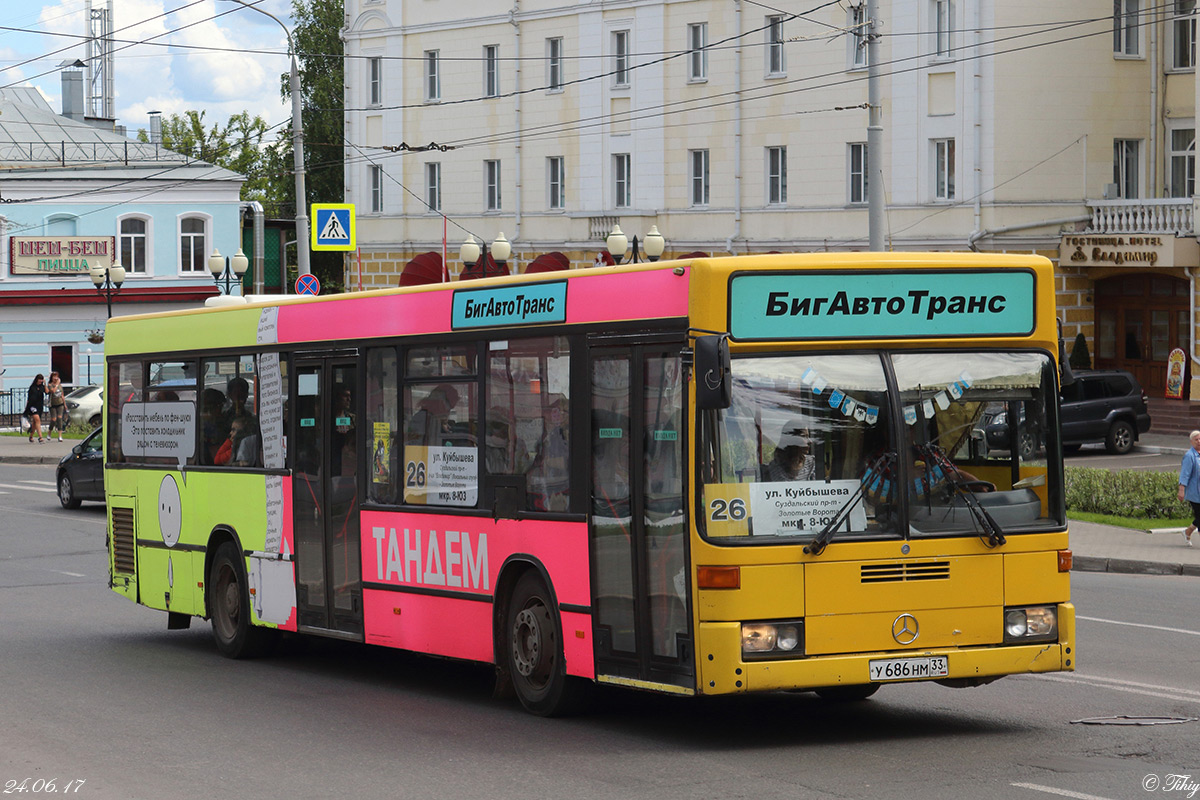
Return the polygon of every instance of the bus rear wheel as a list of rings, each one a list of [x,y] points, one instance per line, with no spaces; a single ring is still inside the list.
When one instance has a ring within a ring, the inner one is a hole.
[[[561,623],[545,584],[535,572],[529,571],[517,581],[508,606],[505,642],[507,669],[517,696],[526,710],[540,716],[557,716],[577,710],[582,697],[582,687],[566,675]]]
[[[218,651],[226,657],[237,659],[258,657],[267,653],[274,647],[278,631],[256,627],[252,624],[247,582],[244,565],[239,553],[233,543],[227,542],[219,546],[213,559],[208,584],[209,600],[208,604],[214,638]]]

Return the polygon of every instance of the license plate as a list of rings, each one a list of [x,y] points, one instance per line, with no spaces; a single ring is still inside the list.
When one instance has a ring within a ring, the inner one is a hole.
[[[945,655],[944,656],[918,657],[869,660],[869,675],[871,681],[876,682],[944,677],[948,675],[948,659]]]

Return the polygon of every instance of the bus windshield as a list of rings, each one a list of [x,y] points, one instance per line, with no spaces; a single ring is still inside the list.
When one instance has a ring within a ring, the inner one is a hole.
[[[736,358],[733,363],[733,394],[730,408],[701,415],[700,444],[704,534],[715,541],[775,543],[790,537],[809,539],[837,519],[836,540],[984,534],[980,508],[1004,534],[1061,528],[1064,523],[1052,358],[1041,352],[944,352],[816,354]]]

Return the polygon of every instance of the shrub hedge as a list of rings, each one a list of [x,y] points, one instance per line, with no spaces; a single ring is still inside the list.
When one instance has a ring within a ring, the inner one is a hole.
[[[1066,505],[1068,510],[1137,518],[1178,518],[1191,516],[1190,505],[1178,500],[1178,475],[1174,472],[1149,472],[1130,470],[1111,471],[1097,468],[1066,467],[1065,474]]]

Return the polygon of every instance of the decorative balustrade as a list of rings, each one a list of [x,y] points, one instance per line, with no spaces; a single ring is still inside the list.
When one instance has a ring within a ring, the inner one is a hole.
[[[1164,198],[1166,199],[1088,200],[1092,216],[1088,232],[1095,233],[1195,234],[1192,198]]]

